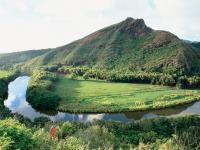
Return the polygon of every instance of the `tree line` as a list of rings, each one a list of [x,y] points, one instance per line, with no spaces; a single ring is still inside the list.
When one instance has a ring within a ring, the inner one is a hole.
[[[84,77],[82,78],[86,80],[90,78],[102,80],[106,80],[111,82],[115,82],[136,83],[141,83],[154,84],[168,86],[177,86],[178,88],[187,89],[191,89],[200,88],[200,79],[199,75],[187,76],[189,75],[170,74],[151,72],[146,72],[142,71],[134,72],[129,71],[111,70],[107,70],[94,68],[90,68],[85,66],[73,67],[75,66],[66,66],[58,67],[57,65],[57,69],[54,65],[53,69],[50,67],[45,68],[49,71],[57,71],[61,73],[67,74],[71,74],[71,78],[75,78],[79,76]]]

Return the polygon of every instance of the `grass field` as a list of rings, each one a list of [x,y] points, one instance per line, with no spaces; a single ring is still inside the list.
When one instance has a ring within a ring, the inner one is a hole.
[[[62,99],[59,105],[58,109],[62,111],[77,112],[111,112],[132,111],[154,109],[168,107],[182,104],[191,102],[200,99],[199,94],[200,96],[200,90],[183,90],[174,88],[155,85],[143,84],[114,83],[104,82],[106,81],[86,80],[88,81],[82,80],[73,80],[66,77],[61,77],[58,83],[56,84],[55,91]]]

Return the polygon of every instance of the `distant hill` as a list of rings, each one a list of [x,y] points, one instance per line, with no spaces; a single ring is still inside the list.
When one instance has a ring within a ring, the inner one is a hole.
[[[200,49],[200,42],[193,42],[190,44],[196,48]]]
[[[0,66],[9,66],[11,65],[25,62],[35,57],[42,55],[47,52],[49,51],[49,49],[45,49],[43,50],[33,50],[18,52],[9,53],[5,54],[0,54]]]
[[[166,31],[162,31],[154,30],[149,27],[145,24],[144,20],[140,19],[127,18],[127,19],[121,22],[102,29],[91,34],[83,38],[66,45],[52,49],[44,53],[39,56],[35,57],[26,63],[26,65],[33,67],[52,64],[58,64],[76,65],[74,66],[82,65],[86,65],[100,68],[115,69],[145,70],[157,71],[176,70],[182,69],[188,72],[200,72],[200,50],[195,46],[180,39],[175,35],[171,33]]]

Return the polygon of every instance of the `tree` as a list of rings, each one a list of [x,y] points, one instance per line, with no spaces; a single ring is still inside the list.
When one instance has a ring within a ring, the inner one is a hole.
[[[178,80],[177,85],[177,87],[182,89],[187,88],[189,87],[189,83],[186,77],[185,76],[181,76]]]
[[[83,76],[84,81],[85,80],[89,79],[89,74],[87,73],[86,72]]]

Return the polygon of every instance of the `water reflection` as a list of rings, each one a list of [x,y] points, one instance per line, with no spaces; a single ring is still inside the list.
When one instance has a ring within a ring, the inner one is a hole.
[[[9,84],[8,97],[4,102],[5,106],[9,108],[13,113],[18,113],[32,120],[38,117],[44,116],[49,118],[53,121],[80,121],[85,122],[97,120],[112,120],[126,122],[143,119],[150,118],[154,118],[162,116],[170,117],[174,116],[183,115],[187,113],[198,114],[200,114],[200,102],[197,102],[193,104],[175,107],[173,108],[164,109],[151,111],[137,112],[112,113],[90,114],[75,114],[60,112],[52,111],[44,112],[38,111],[32,108],[26,100],[26,92],[28,84],[30,78],[26,76],[21,76],[23,77],[19,77]]]

